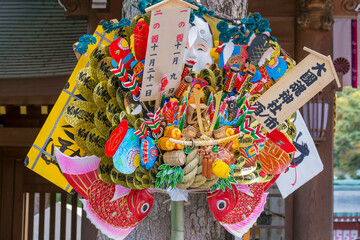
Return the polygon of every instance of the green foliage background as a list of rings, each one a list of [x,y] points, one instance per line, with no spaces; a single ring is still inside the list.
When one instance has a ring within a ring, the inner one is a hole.
[[[334,153],[335,175],[339,178],[344,178],[345,174],[353,178],[360,178],[360,176],[356,175],[356,171],[360,169],[360,89],[357,89],[349,87],[344,87],[343,91],[337,92],[336,109],[336,129],[334,143]]]

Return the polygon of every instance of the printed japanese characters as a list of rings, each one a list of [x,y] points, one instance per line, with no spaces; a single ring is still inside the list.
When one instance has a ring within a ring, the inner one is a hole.
[[[309,49],[304,49],[309,52],[310,54],[266,92],[255,103],[258,107],[254,114],[255,118],[263,125],[266,130],[270,132],[285,120],[331,82],[335,78],[337,82],[339,82],[330,57],[326,57]]]
[[[182,66],[189,22],[190,8],[182,8],[180,9],[164,9],[152,11],[147,49],[144,68],[144,72],[141,95],[141,101],[148,101],[158,99],[160,89],[158,86],[163,75],[166,74],[169,81],[165,89],[168,96],[172,96],[179,85],[182,71]]]

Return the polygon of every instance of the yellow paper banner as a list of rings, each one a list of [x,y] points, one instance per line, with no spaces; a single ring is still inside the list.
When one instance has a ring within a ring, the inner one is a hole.
[[[63,114],[68,104],[77,98],[78,92],[75,86],[75,78],[78,72],[89,65],[89,56],[96,47],[100,45],[109,45],[113,39],[115,33],[106,34],[101,25],[99,25],[93,35],[97,39],[96,44],[89,46],[87,53],[82,56],[76,66],[55,104],[46,121],[31,148],[25,160],[25,165],[30,169],[53,183],[68,192],[71,192],[72,188],[61,172],[57,164],[53,148],[56,147],[69,156],[83,156],[84,152],[77,145],[73,139],[74,130],[64,119]]]

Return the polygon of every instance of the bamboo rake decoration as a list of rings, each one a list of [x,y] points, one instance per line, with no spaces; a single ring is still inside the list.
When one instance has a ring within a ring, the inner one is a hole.
[[[193,140],[193,139],[189,141],[173,139],[174,138],[168,138],[171,143],[179,144],[179,145],[196,147],[203,146],[212,146],[212,145],[224,143],[243,136],[244,135],[243,133],[239,133],[225,138],[215,140],[209,137],[210,135],[211,137],[216,121],[216,117],[213,118],[210,128],[205,133],[203,126],[202,119],[201,121],[200,102],[200,92],[196,89],[195,88],[194,93],[197,116],[200,132],[202,135],[199,139],[201,140]],[[214,115],[217,116],[219,111],[222,93],[222,91],[219,92],[214,95],[216,102]]]
[[[204,131],[202,120],[201,116],[200,103],[201,94],[199,90],[195,89],[194,90],[194,96],[195,100],[197,117],[200,130],[200,132],[202,135],[206,135],[208,136],[212,135],[213,130],[215,126],[216,121],[216,117],[213,118],[210,128],[206,130],[208,131]],[[218,92],[214,96],[216,101],[215,108],[214,116],[217,116],[220,108],[221,97],[222,95],[222,91]]]

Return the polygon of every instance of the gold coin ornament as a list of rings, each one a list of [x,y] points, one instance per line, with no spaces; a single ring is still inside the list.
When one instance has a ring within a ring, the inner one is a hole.
[[[72,101],[66,108],[64,113],[64,117],[67,122],[74,128],[84,123],[93,123],[94,121],[95,112],[97,111],[97,107],[93,102],[81,101]]]
[[[101,158],[106,156],[104,151],[106,142],[105,136],[101,134],[101,132],[95,128],[88,133],[86,140],[86,145],[90,152],[97,156],[97,157]]]
[[[99,163],[98,172],[100,179],[106,183],[111,184],[117,184],[112,180],[111,176],[111,172],[114,167],[113,164],[112,158],[108,157],[103,157]]]
[[[297,135],[297,130],[295,124],[293,122],[287,121],[288,125],[288,128],[286,132],[286,134],[290,139],[292,143],[295,139]]]
[[[93,92],[93,97],[94,101],[98,107],[106,107],[107,104],[111,97],[107,89],[107,81],[103,81],[96,85],[96,86]]]
[[[210,210],[221,224],[234,235],[240,238],[253,224],[260,215],[266,202],[267,191],[282,173],[286,172],[297,150],[293,143],[297,135],[295,115],[290,115],[290,102],[299,100],[306,95],[299,91],[300,86],[286,83],[288,72],[301,71],[288,56],[281,56],[280,46],[270,33],[269,22],[257,13],[251,13],[240,21],[219,17],[202,6],[201,11],[191,10],[201,5],[176,0],[177,6],[190,7],[182,14],[168,8],[175,0],[165,1],[146,14],[144,9],[159,1],[142,0],[137,6],[143,14],[130,19],[115,20],[103,23],[93,36],[84,35],[79,41],[83,61],[72,75],[73,81],[67,87],[76,97],[62,95],[63,107],[61,119],[74,146],[74,156],[68,156],[60,151],[56,157],[64,178],[83,196],[84,208],[95,225],[110,237],[123,239],[149,212],[154,200],[154,191],[169,191],[181,189],[206,194]],[[311,84],[304,74],[297,81],[308,89]],[[303,70],[309,75],[322,77],[313,68]],[[162,30],[164,25],[168,27],[169,31]]]
[[[112,121],[113,119],[114,115],[118,114],[122,111],[121,110],[116,99],[115,98],[111,98],[113,99],[109,100],[106,106],[106,110],[105,108],[107,119],[108,117],[109,121]]]
[[[111,63],[114,60],[110,57],[105,57],[98,63],[97,70],[97,76],[100,82],[104,81],[108,81],[114,74],[109,70],[113,68],[113,67]]]
[[[95,124],[91,123],[85,123],[76,127],[75,130],[74,138],[77,145],[89,155],[93,155],[93,153],[87,148],[86,141],[88,135],[91,130],[96,128]]]
[[[94,89],[99,82],[97,79],[92,76],[92,70],[89,68],[84,68],[77,73],[75,81],[76,87],[80,93],[87,101],[92,102],[93,102],[93,93]]]
[[[108,80],[107,88],[109,93],[112,98],[116,98],[116,92],[119,87],[119,80],[116,76],[112,74]]]
[[[105,137],[109,128],[113,126],[112,125],[110,121],[109,121],[107,117],[105,108],[98,108],[98,109],[95,114],[94,122],[96,126],[96,127]]]
[[[97,77],[97,68],[100,61],[106,57],[109,57],[110,55],[109,51],[109,47],[105,45],[100,45],[93,50],[90,56],[89,61],[91,67],[92,73],[92,75]]]

